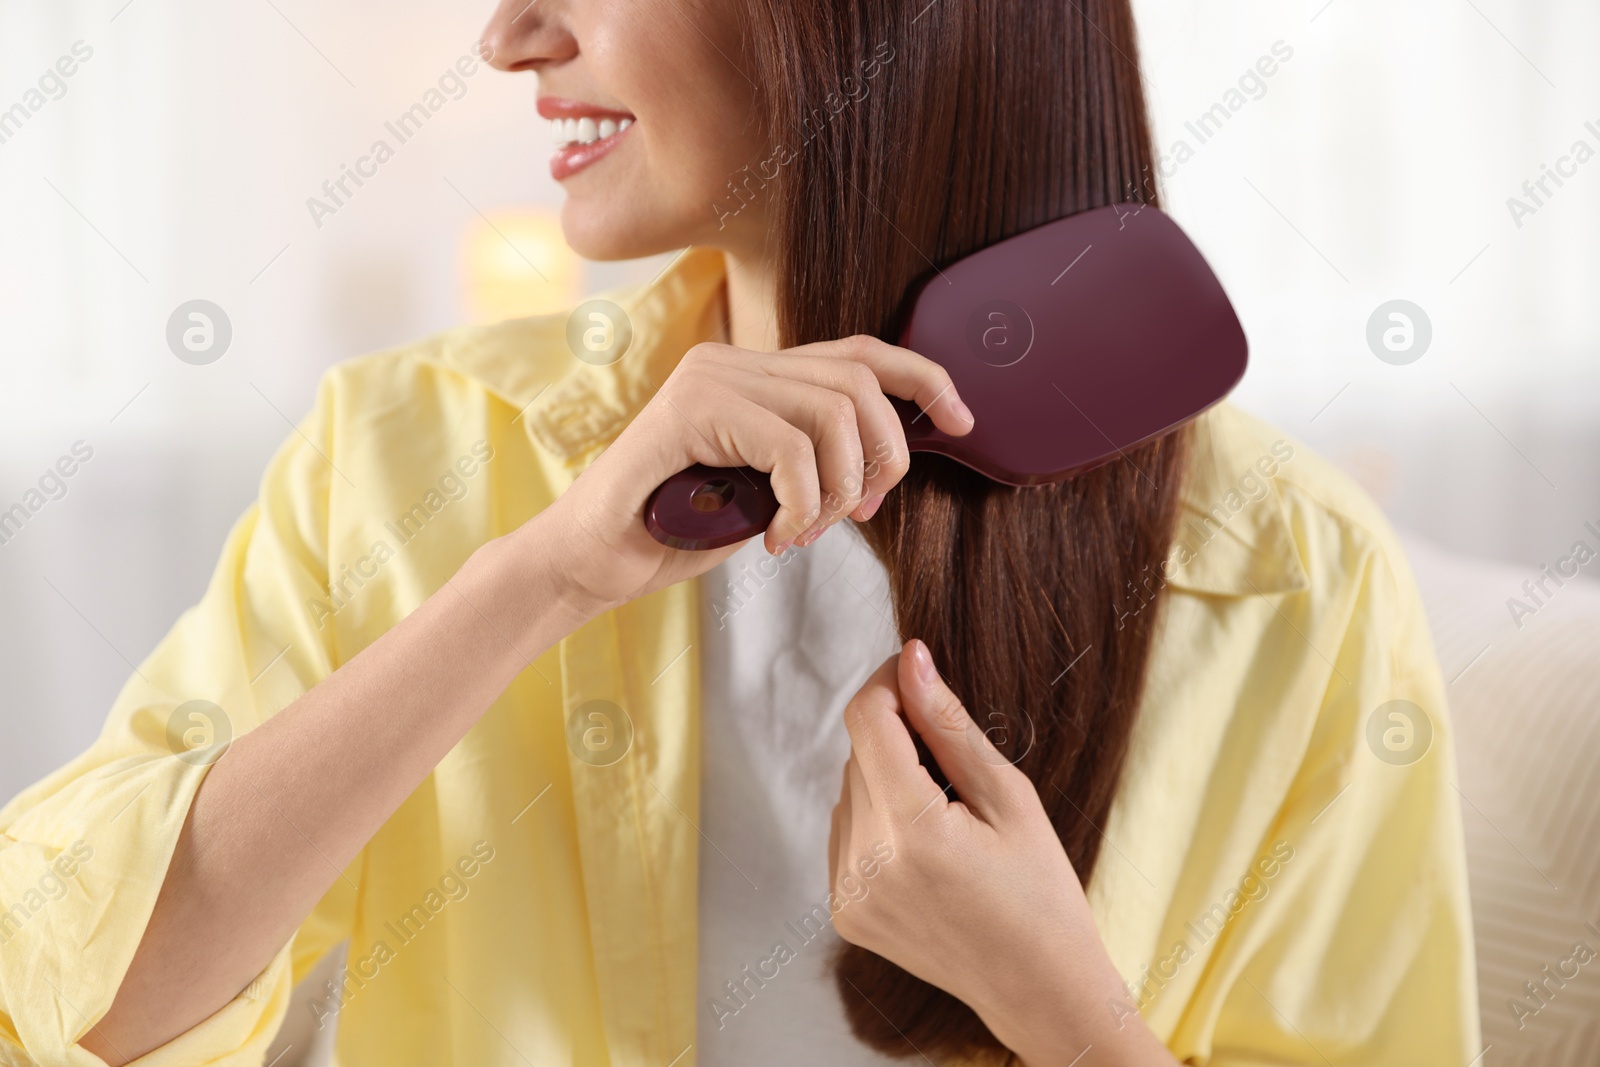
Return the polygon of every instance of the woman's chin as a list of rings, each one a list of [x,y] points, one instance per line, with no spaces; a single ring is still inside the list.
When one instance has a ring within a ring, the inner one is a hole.
[[[614,261],[640,258],[674,250],[690,243],[690,238],[633,211],[616,211],[612,203],[596,204],[570,196],[563,202],[560,217],[564,238],[571,249],[584,259],[595,261]]]

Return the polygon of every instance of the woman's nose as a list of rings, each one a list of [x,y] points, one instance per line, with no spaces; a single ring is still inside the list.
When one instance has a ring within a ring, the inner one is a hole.
[[[503,71],[537,69],[543,65],[568,59],[577,54],[577,41],[567,25],[564,0],[501,0],[481,36],[482,49],[491,65]]]

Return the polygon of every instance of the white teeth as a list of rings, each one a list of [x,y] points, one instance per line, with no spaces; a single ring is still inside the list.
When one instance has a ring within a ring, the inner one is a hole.
[[[608,118],[597,121],[590,117],[551,120],[551,135],[554,144],[559,147],[575,144],[588,144],[607,138],[628,128],[634,121],[629,117],[619,121]]]

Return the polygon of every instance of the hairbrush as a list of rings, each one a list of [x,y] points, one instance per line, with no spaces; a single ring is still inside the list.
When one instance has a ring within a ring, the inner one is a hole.
[[[1223,288],[1197,248],[1170,217],[1153,206],[1125,202],[1074,214],[1011,236],[935,271],[912,296],[898,343],[943,366],[976,422],[965,437],[946,436],[911,402],[892,397],[911,452],[939,453],[1007,486],[1031,486],[1060,482],[1179,428],[1225,397],[1242,377],[1247,363],[1248,342]],[[697,464],[665,480],[646,501],[645,524],[656,541],[679,549],[708,551],[763,533],[779,508],[767,474],[751,467],[717,468]]]

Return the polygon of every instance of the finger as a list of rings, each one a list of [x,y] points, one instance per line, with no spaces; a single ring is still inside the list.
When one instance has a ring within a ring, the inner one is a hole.
[[[899,660],[898,679],[902,705],[908,718],[964,803],[989,823],[1010,808],[1018,776],[1027,779],[999,753],[939,675],[926,645],[915,638],[906,643]]]
[[[801,346],[788,351],[793,354],[819,355],[862,362],[873,371],[885,393],[912,401],[931,418],[939,429],[954,436],[962,436],[974,426],[971,412],[961,400],[948,372],[940,365],[914,352],[867,335],[857,335],[841,339]]]
[[[696,392],[688,410],[664,391],[660,392],[689,425],[684,430],[688,452],[695,461],[721,467],[749,466],[769,473],[772,490],[780,505],[764,536],[769,553],[779,554],[820,515],[821,496],[817,460],[811,436],[770,409],[732,389],[721,387]]]
[[[869,840],[875,836],[874,819],[881,819],[885,813],[877,811],[870,803],[870,794],[860,762],[852,755],[846,766],[848,786],[847,791],[851,798],[849,810],[841,815],[845,822],[847,843],[856,839]],[[841,854],[843,864],[848,874],[852,852],[846,851]]]
[[[909,729],[899,713],[898,677],[901,672],[900,654],[887,659],[845,707],[845,721],[852,743],[852,754],[862,776],[861,791],[854,799],[859,806],[864,798],[873,811],[909,816],[926,805],[940,790],[920,763]]]
[[[866,363],[846,359],[800,354],[796,350],[776,354],[762,361],[759,368],[768,375],[802,381],[846,395],[854,403],[859,439],[863,451],[862,498],[885,495],[904,475],[910,464],[904,426],[876,374]],[[870,514],[855,514],[859,509],[852,507],[849,511],[858,519],[870,518]]]
[[[850,763],[848,759],[842,771],[840,799],[833,810],[830,842],[829,885],[833,887],[840,865],[848,866],[849,847],[853,837],[852,830],[853,811]]]
[[[828,841],[828,859],[829,881],[830,887],[834,882],[838,866],[839,855],[840,811],[843,802],[842,798],[833,808],[830,820],[830,829]]]
[[[738,379],[737,389],[809,435],[814,445],[821,498],[821,512],[808,531],[797,540],[800,545],[808,544],[807,535],[816,534],[857,508],[865,494],[863,445],[856,406],[850,395],[805,381],[758,374],[745,374]]]

